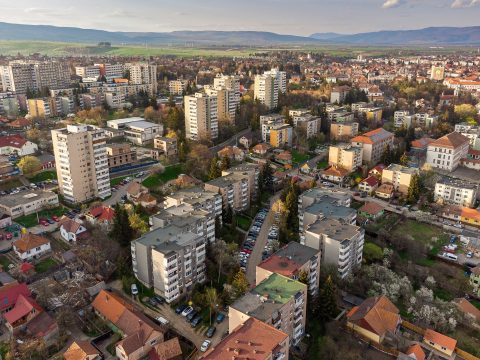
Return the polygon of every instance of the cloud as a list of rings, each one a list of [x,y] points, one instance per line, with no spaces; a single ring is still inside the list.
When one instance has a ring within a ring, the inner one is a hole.
[[[480,5],[480,0],[453,0],[455,1],[451,4],[451,8],[467,8],[476,6]]]
[[[387,0],[383,3],[382,8],[386,9],[395,8],[400,6],[406,3],[406,0]]]

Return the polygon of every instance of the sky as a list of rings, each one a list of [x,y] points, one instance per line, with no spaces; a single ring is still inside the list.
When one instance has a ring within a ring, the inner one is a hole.
[[[25,24],[38,24],[90,28],[117,31],[140,31],[163,32],[179,30],[223,30],[227,31],[240,30],[269,31],[283,34],[308,35],[317,32],[336,32],[345,34],[383,30],[416,29],[432,26],[469,26],[480,25],[480,0],[240,0],[77,0],[73,1],[57,0],[0,0],[0,21],[5,22]]]

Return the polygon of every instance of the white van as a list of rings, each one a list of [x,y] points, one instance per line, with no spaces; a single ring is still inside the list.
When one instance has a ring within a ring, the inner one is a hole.
[[[163,325],[168,325],[169,323],[170,322],[166,319],[160,316],[159,316],[155,318],[157,322]]]
[[[457,255],[446,252],[447,253],[443,253],[443,256],[446,258],[451,260],[456,261],[458,260],[458,256]]]

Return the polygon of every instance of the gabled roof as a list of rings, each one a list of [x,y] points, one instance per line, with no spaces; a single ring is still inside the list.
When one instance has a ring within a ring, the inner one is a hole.
[[[348,175],[349,173],[349,171],[340,167],[331,166],[321,172],[322,175],[327,176],[344,177]]]
[[[361,181],[361,183],[365,183],[371,187],[376,186],[379,184],[379,181],[377,177],[372,175]]]
[[[109,222],[113,220],[115,213],[114,209],[110,207],[99,205],[101,206],[96,206],[91,208],[88,214],[100,221],[105,221]]]
[[[469,139],[461,134],[457,132],[452,132],[434,141],[429,144],[429,147],[439,147],[455,149],[461,146],[469,143]]]
[[[166,360],[175,359],[182,356],[182,350],[179,341],[177,337],[171,339],[158,344],[153,347],[149,354],[149,360]]]
[[[444,347],[449,350],[455,350],[457,342],[457,340],[451,338],[435,331],[431,329],[427,329],[425,332],[424,336],[424,340],[433,342],[433,343]]]
[[[436,140],[426,137],[424,137],[419,139],[411,141],[411,146],[412,148],[423,149],[427,148],[429,144],[435,141]]]
[[[14,242],[13,244],[18,251],[23,253],[24,252],[28,251],[46,244],[48,244],[51,242],[49,240],[41,236],[29,233],[24,235],[20,239]]]
[[[419,344],[415,344],[411,346],[410,346],[406,352],[406,354],[416,360],[424,360],[425,358],[425,353]]]
[[[463,298],[457,298],[459,299],[455,299],[455,304],[456,302],[457,306],[462,312],[471,316],[478,322],[480,323],[480,310],[476,307],[470,302],[467,299]]]
[[[42,307],[35,302],[32,298],[24,296],[25,295],[20,294],[17,299],[17,300],[13,309],[7,312],[3,315],[8,323],[12,324],[26,316],[33,310],[35,310],[39,312],[43,311]]]
[[[32,294],[25,283],[17,284],[19,283],[13,283],[4,286],[0,288],[0,312],[7,308],[14,305],[19,295],[23,295],[28,297]]]
[[[116,324],[119,319],[123,313],[127,308],[133,311],[133,306],[128,303],[123,299],[119,296],[112,292],[109,292],[105,290],[101,290],[94,300],[92,304],[93,308],[109,321]]]
[[[401,320],[398,309],[386,296],[381,296],[377,297],[372,297],[367,299],[359,306],[354,307],[347,315],[348,321],[357,325],[382,337],[389,331],[394,333]]]
[[[394,190],[394,186],[390,184],[382,184],[376,191],[377,193],[392,194],[393,194]]]
[[[67,217],[65,217],[60,220],[60,226],[64,228],[63,229],[69,233],[71,233],[76,234],[81,227],[82,225],[74,220]]]
[[[131,195],[132,196],[137,196],[145,192],[148,192],[148,189],[137,181],[133,181],[135,182],[131,182],[127,188],[127,193]]]
[[[88,356],[100,355],[100,351],[93,346],[89,341],[75,340],[69,347],[65,352],[63,356],[65,360],[84,360]]]
[[[0,136],[0,148],[5,147],[12,147],[20,149],[21,148],[27,143],[26,139],[19,135],[9,135],[5,136]]]
[[[359,212],[365,212],[371,215],[376,215],[385,209],[384,208],[382,205],[381,205],[373,201],[369,202],[366,202],[359,210]]]
[[[377,143],[389,138],[394,137],[394,134],[391,133],[382,128],[378,128],[378,129],[373,130],[366,133],[362,135],[357,136],[351,139],[351,143],[356,142],[361,143],[372,144]]]

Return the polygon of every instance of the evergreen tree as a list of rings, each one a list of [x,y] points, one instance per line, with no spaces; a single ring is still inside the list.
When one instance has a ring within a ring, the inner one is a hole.
[[[114,209],[115,211],[115,216],[113,220],[113,225],[111,230],[109,236],[116,241],[122,246],[124,247],[128,246],[133,239],[134,235],[134,231],[131,227],[128,214],[126,210],[122,205],[116,204]]]
[[[259,186],[260,188],[260,192],[265,191],[263,190],[272,191],[273,189],[273,173],[270,165],[270,161],[267,161],[263,167],[260,174],[260,182]]]
[[[330,320],[338,315],[338,308],[336,298],[336,289],[331,277],[332,276],[328,276],[320,291],[319,298],[319,312],[321,320]]]
[[[230,166],[230,159],[226,156],[225,155],[222,159],[220,167],[221,170],[223,171],[227,170]]]
[[[210,180],[215,179],[221,176],[221,171],[218,165],[218,161],[219,161],[218,157],[214,157],[211,161],[210,167],[209,174],[208,176]]]
[[[420,195],[420,180],[418,175],[414,174],[412,177],[408,191],[407,197],[407,201],[411,204],[415,204],[418,200]]]
[[[384,149],[381,159],[381,162],[385,165],[389,166],[392,162],[393,155],[389,144],[387,144]]]
[[[223,213],[223,222],[225,223],[232,224],[233,218],[233,213],[232,209],[230,205],[227,205],[227,206],[224,212]]]
[[[403,153],[401,157],[400,158],[400,164],[404,166],[407,166],[409,159],[407,155],[405,154],[407,153]]]

